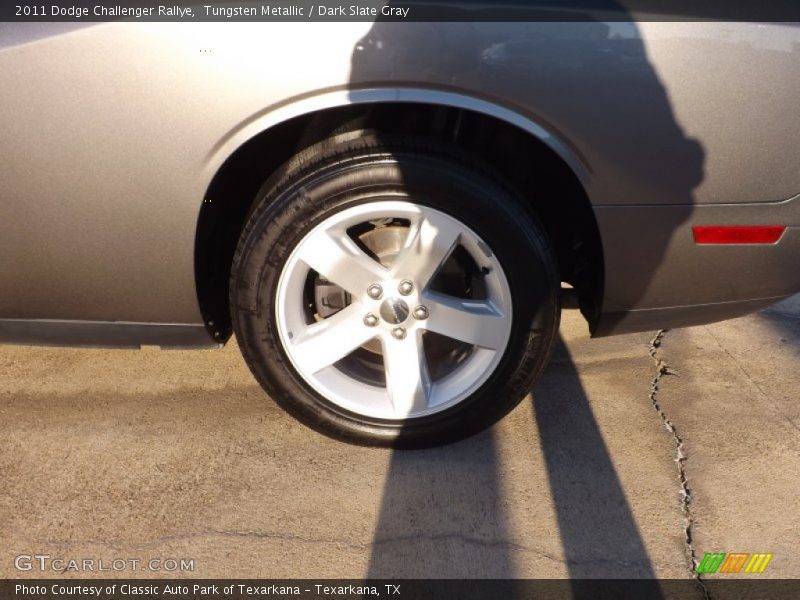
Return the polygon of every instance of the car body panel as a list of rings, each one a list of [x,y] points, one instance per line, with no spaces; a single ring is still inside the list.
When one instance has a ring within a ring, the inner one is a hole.
[[[305,112],[350,103],[420,101],[469,108],[505,119],[549,144],[577,174],[594,208],[604,245],[606,273],[603,313],[616,316],[632,311],[740,301],[792,293],[800,288],[791,276],[778,277],[798,255],[794,230],[773,248],[697,248],[686,236],[692,223],[737,219],[753,224],[796,215],[779,207],[800,191],[800,111],[795,110],[800,91],[800,27],[751,23],[587,23],[202,23],[4,24],[0,39],[0,257],[0,320],[64,320],[92,323],[93,339],[107,322],[110,342],[116,339],[113,323],[202,326],[194,276],[195,232],[201,206],[214,174],[241,143],[274,125]],[[694,263],[707,259],[724,263],[749,257],[753,281],[733,283],[726,272],[713,279]],[[615,316],[594,333],[614,333],[629,329]],[[765,261],[774,266],[767,294],[758,288]],[[633,240],[645,228],[659,231]]]
[[[776,302],[800,291],[800,195],[783,202],[733,205],[653,206],[596,206],[595,213],[603,236],[606,267],[606,293],[604,311],[594,332],[596,336],[648,329],[668,324],[672,327],[700,324],[710,320],[739,316]],[[781,224],[788,226],[775,244],[697,245],[693,239],[692,226],[708,224],[728,226]]]

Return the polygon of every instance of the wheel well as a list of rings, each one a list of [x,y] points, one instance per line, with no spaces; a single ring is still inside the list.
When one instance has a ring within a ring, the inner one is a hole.
[[[562,280],[575,288],[581,310],[592,328],[598,318],[603,284],[603,262],[601,241],[595,218],[583,186],[569,167],[552,149],[527,132],[503,121],[477,112],[443,106],[412,103],[377,103],[329,109],[288,120],[261,133],[244,144],[231,155],[214,177],[205,196],[199,217],[195,251],[195,272],[199,305],[209,331],[217,341],[226,341],[231,333],[228,287],[233,255],[248,212],[261,185],[278,167],[299,151],[334,134],[363,129],[421,135],[446,141],[474,154],[500,172],[527,200],[527,207],[542,223],[554,247]]]

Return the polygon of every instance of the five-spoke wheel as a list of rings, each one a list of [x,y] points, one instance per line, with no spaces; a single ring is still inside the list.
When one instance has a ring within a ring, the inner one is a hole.
[[[282,270],[277,289],[277,324],[283,346],[292,364],[313,389],[343,408],[362,415],[385,419],[404,419],[426,415],[449,408],[478,389],[501,359],[510,334],[512,319],[511,293],[504,271],[488,245],[477,234],[455,218],[437,210],[408,202],[377,200],[340,211],[317,225],[298,243]],[[317,286],[324,281],[324,292],[318,293],[312,306],[307,301],[307,286]],[[371,359],[374,369],[356,371],[349,363]],[[436,344],[426,338],[431,334],[437,334]],[[472,277],[468,289],[461,283]],[[452,257],[458,247],[459,257]]]
[[[237,338],[252,372],[275,400],[304,422],[335,437],[362,443],[411,446],[433,445],[467,436],[491,424],[512,409],[528,391],[545,362],[558,325],[557,278],[554,261],[541,228],[520,197],[495,174],[445,145],[412,138],[390,138],[364,132],[339,136],[303,151],[264,184],[240,241],[232,270],[231,303]]]

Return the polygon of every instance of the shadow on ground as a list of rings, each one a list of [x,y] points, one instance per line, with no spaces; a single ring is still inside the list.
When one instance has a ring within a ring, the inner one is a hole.
[[[372,577],[458,577],[499,578],[516,576],[509,533],[495,434],[491,431],[446,448],[394,454],[388,471],[368,575]],[[569,577],[655,577],[651,562],[569,352],[560,340],[550,366],[537,388],[532,406],[540,440],[530,439],[530,461],[543,461],[550,489],[531,489],[533,503],[554,503],[563,555]],[[659,596],[655,582],[649,596]]]
[[[768,323],[778,332],[782,334],[781,342],[790,344],[796,347],[800,347],[800,295],[796,295],[757,314],[759,318]]]

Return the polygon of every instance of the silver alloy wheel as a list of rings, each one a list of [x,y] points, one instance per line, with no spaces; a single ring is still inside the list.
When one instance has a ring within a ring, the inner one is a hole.
[[[511,292],[503,269],[486,243],[474,231],[456,219],[438,210],[404,201],[379,200],[348,208],[319,223],[297,244],[283,268],[277,286],[276,321],[281,342],[294,368],[313,389],[331,402],[358,415],[387,420],[401,420],[429,415],[449,408],[469,397],[487,380],[503,356],[510,334],[512,322]],[[482,293],[480,298],[465,298],[442,293],[432,285],[442,267],[457,247],[461,247],[480,269]],[[408,231],[389,266],[372,257],[353,238],[351,229],[371,223],[381,224],[401,219]],[[320,276],[343,291],[347,300],[339,310],[322,319],[319,306],[309,312],[307,289],[309,277]],[[342,367],[342,361],[358,349],[377,348],[382,366],[382,381],[356,375]],[[457,355],[448,369],[433,368],[424,337],[435,333],[470,349]]]

